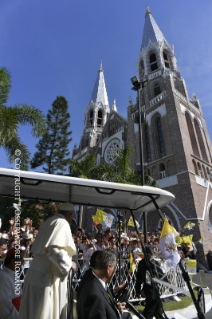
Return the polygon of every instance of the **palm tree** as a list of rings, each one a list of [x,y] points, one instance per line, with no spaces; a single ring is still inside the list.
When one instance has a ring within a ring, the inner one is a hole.
[[[44,133],[45,127],[45,118],[42,112],[38,109],[33,106],[30,106],[25,104],[10,106],[6,105],[8,100],[11,88],[11,76],[9,72],[5,67],[1,67],[0,70],[0,147],[4,148],[6,152],[10,163],[14,163],[15,150],[20,150],[21,154],[21,169],[28,169],[30,158],[30,154],[28,149],[26,145],[22,143],[18,134],[18,130],[20,125],[24,125],[29,124],[32,126],[32,133],[34,137],[37,137]]]

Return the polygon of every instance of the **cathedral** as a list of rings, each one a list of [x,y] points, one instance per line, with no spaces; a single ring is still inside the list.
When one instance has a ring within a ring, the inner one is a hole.
[[[211,249],[212,237],[212,150],[211,143],[200,102],[194,93],[190,99],[187,92],[186,84],[178,68],[173,45],[169,44],[156,22],[149,8],[147,7],[142,41],[137,64],[138,73],[140,82],[147,81],[147,85],[139,90],[138,98],[140,111],[145,115],[142,131],[144,162],[149,174],[156,180],[159,187],[171,192],[175,195],[176,200],[162,209],[169,221],[177,230],[181,230],[186,223],[190,221],[195,224],[194,228],[188,233],[192,233],[194,243],[203,236],[205,239],[204,244],[197,244],[198,252],[201,258]],[[87,154],[93,151],[97,154],[97,164],[104,163],[112,165],[116,158],[117,148],[125,149],[129,144],[133,147],[132,168],[136,169],[140,161],[139,127],[136,121],[136,114],[138,110],[138,105],[133,103],[129,97],[126,119],[118,113],[115,100],[110,108],[109,104],[102,64],[101,63],[89,105],[86,107],[83,133],[78,148],[75,144],[73,151],[73,159],[80,160]],[[147,216],[148,231],[153,231],[162,226],[162,222],[156,212],[150,212]],[[82,225],[86,228],[88,221],[87,213]],[[142,226],[142,211],[138,217]]]

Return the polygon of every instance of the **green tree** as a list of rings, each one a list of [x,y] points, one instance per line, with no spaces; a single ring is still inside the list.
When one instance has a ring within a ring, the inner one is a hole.
[[[21,151],[21,165],[22,169],[28,169],[30,158],[30,154],[28,149],[26,145],[22,143],[18,134],[18,130],[20,125],[24,125],[28,124],[32,126],[32,133],[34,137],[38,137],[45,132],[45,118],[42,112],[38,109],[33,106],[30,106],[25,104],[10,106],[6,105],[8,100],[11,88],[11,76],[9,72],[6,68],[2,67],[0,69],[0,147],[4,148],[7,154],[8,160],[10,163],[14,163],[15,150],[18,149]]]
[[[47,127],[46,131],[36,146],[38,150],[34,155],[31,164],[31,168],[36,168],[43,165],[42,169],[47,173],[52,174],[56,173],[61,174],[66,171],[67,167],[70,163],[70,159],[66,157],[70,154],[68,147],[69,143],[73,140],[70,137],[72,133],[69,129],[70,125],[70,115],[68,112],[68,103],[64,96],[58,96],[52,105],[52,109],[48,111],[47,118]]]

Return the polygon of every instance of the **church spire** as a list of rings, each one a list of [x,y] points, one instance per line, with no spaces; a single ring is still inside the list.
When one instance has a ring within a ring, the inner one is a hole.
[[[163,41],[167,43],[167,42],[163,34],[157,24],[151,12],[149,7],[147,5],[147,8],[145,16],[145,22],[143,34],[141,49],[146,48],[148,45],[150,40],[153,43],[157,42],[161,42]]]
[[[92,94],[91,101],[89,102],[93,101],[95,103],[102,103],[102,105],[107,106],[109,106],[108,98],[107,93],[105,82],[103,69],[102,65],[102,61],[101,61],[97,77],[94,88]]]

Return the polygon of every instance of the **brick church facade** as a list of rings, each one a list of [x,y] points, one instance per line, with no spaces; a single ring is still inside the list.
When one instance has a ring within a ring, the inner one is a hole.
[[[172,192],[176,197],[175,201],[162,209],[176,229],[180,230],[189,221],[196,224],[192,231],[194,243],[202,236],[206,239],[203,245],[196,244],[200,255],[206,254],[212,245],[212,149],[210,139],[200,103],[194,93],[191,99],[188,95],[185,82],[180,73],[175,56],[174,47],[168,43],[153,17],[151,10],[147,8],[141,48],[137,65],[140,82],[148,80],[148,85],[138,92],[140,109],[146,113],[145,122],[142,128],[144,160],[151,176],[156,179],[159,187]],[[129,99],[127,114],[127,119],[123,118],[118,112],[115,99],[111,108],[109,106],[102,64],[101,64],[90,102],[85,113],[84,128],[79,147],[75,146],[72,158],[80,160],[91,151],[95,151],[97,155],[97,164],[102,163],[113,165],[115,158],[115,153],[118,148],[124,149],[128,145],[132,146],[134,150],[132,161],[132,167],[136,170],[136,164],[140,162],[139,132],[138,125],[134,122],[138,106]],[[156,212],[152,212],[147,215],[148,230],[153,231],[157,228],[161,228],[161,220]],[[87,208],[88,212],[84,217],[84,227],[88,227],[89,219],[93,213],[93,209]],[[142,225],[142,212],[136,217]]]

